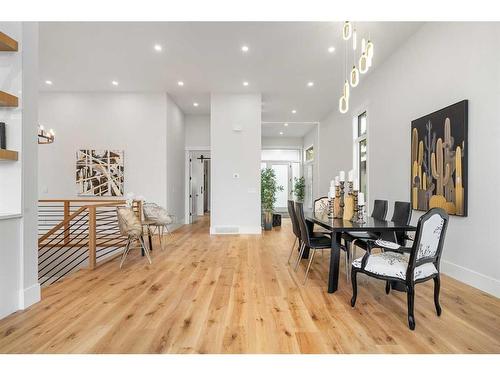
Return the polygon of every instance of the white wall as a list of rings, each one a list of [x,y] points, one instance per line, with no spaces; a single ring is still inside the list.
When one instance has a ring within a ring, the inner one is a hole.
[[[262,137],[262,148],[265,149],[302,149],[303,143],[303,139],[298,137]]]
[[[313,200],[319,197],[319,188],[320,184],[319,177],[319,168],[320,164],[319,155],[319,141],[318,137],[319,135],[319,131],[318,126],[314,126],[316,127],[310,131],[303,137],[302,142],[302,146],[303,152],[312,145],[314,148],[314,161],[312,161],[313,169],[313,185],[312,183]],[[305,168],[307,164],[305,160],[305,155],[303,155],[304,165],[304,177],[305,175]],[[306,179],[306,192],[307,190],[307,181]]]
[[[469,185],[469,214],[467,218],[451,216],[441,265],[442,272],[500,297],[500,257],[498,253],[498,242],[495,236],[500,208],[498,193],[500,178],[498,171],[498,150],[500,146],[500,127],[498,123],[498,109],[500,105],[500,51],[497,47],[500,36],[500,23],[427,23],[381,66],[374,60],[375,70],[366,77],[362,76],[360,85],[351,92],[350,113],[340,116],[336,107],[321,123],[320,152],[320,192],[326,194],[329,180],[341,169],[348,170],[352,168],[352,117],[366,109],[368,114],[369,199],[380,198],[409,201],[410,159],[410,121],[464,99],[469,99],[469,147],[468,151]],[[417,220],[419,213],[415,211],[413,221]]]
[[[226,227],[234,228],[238,233],[261,233],[260,174],[261,142],[261,94],[240,95],[220,94],[211,94],[211,139],[212,171],[211,190],[212,194],[211,211],[211,233],[220,233]],[[237,132],[232,129],[235,125],[243,129]],[[235,173],[239,174],[239,178],[233,178]]]
[[[8,23],[0,22],[0,30],[19,42],[19,51],[11,53],[0,52],[0,89],[4,90],[20,97],[19,107],[15,109],[0,109],[0,121],[7,123],[7,147],[20,152],[18,162],[0,162],[0,305],[0,318],[20,309],[27,307],[40,300],[40,287],[38,283],[37,260],[37,239],[36,222],[37,218],[36,193],[36,171],[37,149],[36,143],[38,75],[38,23]]]
[[[149,201],[154,201],[161,205],[166,205],[167,169],[166,151],[167,143],[167,113],[165,94],[106,93],[45,93],[40,94],[40,105],[39,116],[41,124],[56,131],[56,140],[52,145],[39,146],[39,190],[40,198],[78,198],[75,180],[76,151],[83,148],[124,150],[125,193],[132,192],[142,195]]]
[[[206,150],[210,150],[210,115],[185,115],[185,143],[186,149]]]
[[[167,143],[166,147],[167,151],[167,163],[166,168],[167,176],[166,180],[167,204],[167,209],[175,218],[175,227],[184,223],[184,207],[185,199],[184,195],[185,189],[185,149],[184,142],[185,138],[184,121],[184,115],[178,106],[177,106],[167,94],[166,101],[166,115],[167,113],[166,126],[167,132],[166,137]]]

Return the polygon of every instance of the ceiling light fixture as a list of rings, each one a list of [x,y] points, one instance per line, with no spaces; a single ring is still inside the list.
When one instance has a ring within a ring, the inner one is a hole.
[[[162,51],[162,46],[158,44],[155,44],[154,47],[155,51],[160,52]]]
[[[52,85],[54,83],[50,80],[46,80],[45,83],[45,84],[49,85]]]
[[[335,47],[331,46],[328,48],[328,52],[331,53],[335,52]]]
[[[285,134],[281,131],[278,133],[281,135]]]
[[[119,84],[119,82],[118,81],[114,81],[114,79],[111,83],[113,84],[111,85],[118,86]]]
[[[292,112],[292,114],[296,114],[298,112],[294,109],[290,112]]]
[[[313,87],[314,86],[314,82],[310,81],[307,83],[308,88],[309,87]]]
[[[343,38],[344,40],[348,40],[351,38],[352,32],[352,26],[350,22],[349,21],[345,21],[343,27]]]
[[[179,81],[177,82],[178,86],[184,86],[184,82],[183,81]]]
[[[243,86],[248,86],[249,84],[249,82],[245,81],[243,82]]]
[[[198,107],[200,105],[196,102],[194,102],[193,105],[194,107]]]
[[[288,123],[284,123],[284,126],[287,127],[288,127],[289,124]]]
[[[249,47],[245,45],[244,45],[241,47],[241,51],[245,53],[249,51]]]

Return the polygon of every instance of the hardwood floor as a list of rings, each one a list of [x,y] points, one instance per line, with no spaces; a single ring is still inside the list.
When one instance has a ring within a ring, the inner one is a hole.
[[[289,221],[284,219],[283,228],[258,236],[208,236],[208,218],[199,223],[179,229],[167,240],[166,250],[153,252],[153,265],[149,265],[136,251],[127,260],[122,271],[118,267],[119,258],[93,271],[82,270],[63,281],[43,289],[41,302],[22,312],[18,312],[0,321],[0,353],[500,353],[500,300],[445,276],[442,280],[441,304],[444,312],[441,317],[436,317],[432,296],[432,282],[416,285],[416,331],[407,328],[406,294],[394,292],[386,296],[383,282],[360,275],[356,308],[350,308],[351,286],[346,280],[342,255],[342,270],[338,292],[330,296],[326,290],[329,254],[317,255],[307,284],[303,287],[304,261],[296,274],[286,262],[293,239]]]

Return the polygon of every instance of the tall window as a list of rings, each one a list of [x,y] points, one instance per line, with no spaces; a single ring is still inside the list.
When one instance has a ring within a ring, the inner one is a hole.
[[[364,193],[365,197],[365,201],[368,202],[367,189],[367,119],[367,115],[366,111],[357,116],[355,123],[354,140],[355,168],[358,174],[358,178],[360,191]]]

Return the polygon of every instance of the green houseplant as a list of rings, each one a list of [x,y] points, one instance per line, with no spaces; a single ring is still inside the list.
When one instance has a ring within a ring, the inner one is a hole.
[[[277,197],[276,198],[276,193],[283,190],[283,186],[278,186],[274,170],[270,168],[265,169],[261,170],[261,205],[263,213],[264,219],[264,230],[272,230],[272,215]]]
[[[293,192],[298,202],[303,202],[305,194],[305,180],[304,176],[299,178],[295,177],[294,179],[294,183]]]

